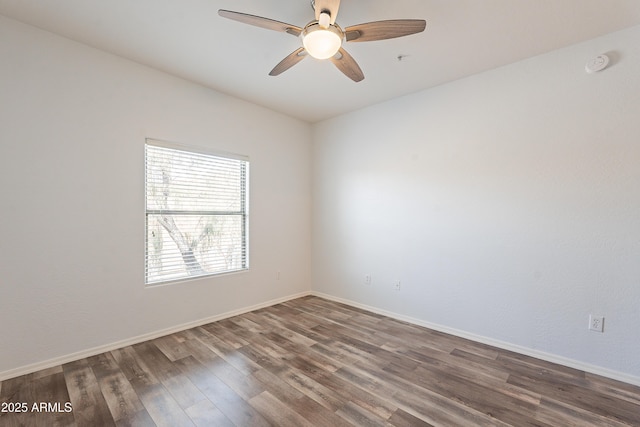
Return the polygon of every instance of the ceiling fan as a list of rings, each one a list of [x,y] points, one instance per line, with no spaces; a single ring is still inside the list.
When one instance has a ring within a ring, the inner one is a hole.
[[[343,29],[335,23],[341,0],[311,0],[311,4],[315,12],[315,19],[302,28],[297,26],[258,16],[221,9],[218,12],[220,16],[247,24],[289,34],[301,38],[303,46],[299,48],[286,57],[272,69],[269,75],[276,76],[287,70],[309,55],[317,59],[328,59],[343,73],[356,82],[364,80],[364,75],[357,63],[342,47],[343,42],[361,42],[382,40],[406,36],[424,31],[426,24],[426,20],[410,19],[402,19],[377,21],[350,26]]]

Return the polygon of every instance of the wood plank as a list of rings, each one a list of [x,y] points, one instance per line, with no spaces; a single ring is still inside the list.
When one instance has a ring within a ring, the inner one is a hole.
[[[208,324],[200,327],[196,329],[198,339],[208,344],[216,354],[222,356],[225,354],[231,353],[242,347],[247,344],[237,346],[226,341],[221,339],[216,331],[212,331],[209,329],[213,329],[212,324]]]
[[[285,324],[267,316],[254,313],[248,313],[244,315],[255,322],[262,322],[262,324],[268,326],[267,332],[276,334],[293,343],[299,345],[309,347],[317,343],[318,342],[306,336],[288,328]]]
[[[397,427],[433,427],[434,425],[420,419],[399,408],[393,414],[389,419],[389,423]]]
[[[259,368],[252,371],[253,375],[263,369],[276,374],[286,370],[288,365],[285,361],[272,357],[253,346],[247,346],[240,349],[238,353]],[[236,367],[235,363],[233,366]]]
[[[31,380],[35,380],[52,375],[60,373],[64,373],[61,365],[57,365],[59,366],[56,366],[38,371],[30,375]]]
[[[636,404],[640,405],[640,386],[636,386],[593,374],[585,373],[585,386],[589,388],[600,392],[606,394],[615,399],[621,399]]]
[[[201,327],[213,335],[217,340],[221,346],[223,351],[227,352],[236,350],[249,344],[249,343],[239,337],[231,330],[227,328],[220,322],[209,323]]]
[[[73,408],[73,412],[76,424],[79,427],[86,426],[90,427],[98,425],[105,426],[115,426],[115,423],[110,412],[109,408],[100,388],[98,381],[91,368],[87,359],[63,365],[64,375],[69,395]]]
[[[264,334],[268,347],[281,349],[286,356],[284,360],[290,360],[294,358],[302,358],[329,372],[333,372],[343,366],[320,353],[313,351],[309,351],[309,347],[301,345],[297,343],[289,341],[280,335],[275,333]]]
[[[168,359],[172,362],[185,357],[190,356],[190,354],[185,348],[183,344],[184,340],[179,339],[175,334],[169,336],[161,337],[151,341]]]
[[[507,383],[534,391],[543,395],[551,400],[578,408],[600,416],[632,425],[640,425],[640,405],[629,402],[625,400],[615,399],[603,393],[579,386],[557,379],[546,378],[542,379],[511,375]]]
[[[627,426],[631,425],[578,408],[555,401],[547,400],[546,398],[542,400],[541,404],[536,412],[536,419],[550,425],[577,426],[621,427]]]
[[[158,427],[164,426],[169,427],[192,427],[195,425],[174,399],[161,383],[149,387],[145,387],[139,394],[139,397],[151,417]]]
[[[30,406],[35,399],[31,383],[31,378],[33,374],[23,376],[6,380],[2,382],[2,387],[0,390],[0,404],[19,404],[20,411],[22,411],[22,403],[26,403],[30,410]],[[0,412],[0,425],[9,427],[18,426],[24,426],[29,424],[30,416],[29,412],[16,412],[15,406],[7,408],[7,412]]]
[[[412,382],[421,387],[451,399],[455,399],[465,405],[491,417],[509,424],[515,423],[520,426],[534,426],[541,425],[536,423],[532,416],[535,412],[537,405],[528,399],[522,399],[512,396],[512,393],[500,388],[496,389],[483,383],[479,383],[465,379],[451,372],[427,369],[420,367],[410,373],[390,366],[384,370],[391,374]]]
[[[387,421],[377,416],[352,402],[347,402],[347,404],[335,412],[349,422],[357,426],[363,426],[363,425],[375,427],[377,426],[381,427],[392,426]]]
[[[446,374],[453,375],[458,378],[476,383],[480,383],[494,390],[499,390],[506,395],[536,405],[540,403],[541,395],[519,387],[509,385],[507,382],[508,374],[491,367],[485,366],[477,362],[472,362],[466,357],[450,357],[453,355],[446,356],[442,354],[435,354],[433,358],[421,357],[421,362],[420,369],[428,368],[429,371],[437,371]],[[406,369],[391,363],[384,369],[389,371]],[[415,374],[415,369],[405,374],[410,376]]]
[[[209,427],[213,426],[220,427],[233,427],[235,426],[212,402],[206,399],[199,402],[191,407],[186,409],[186,412],[195,424],[199,427]]]
[[[140,358],[132,347],[126,347],[124,348],[112,351],[111,354],[118,364],[120,369],[135,390],[139,394],[148,388],[152,388],[160,383],[154,374],[144,361]]]
[[[158,426],[194,426],[191,420],[172,396],[155,376],[152,370],[131,346],[118,350],[112,351],[111,353],[138,396],[138,397],[153,420]]]
[[[181,374],[180,370],[176,367],[173,364],[161,350],[156,346],[154,342],[144,342],[131,347],[139,359],[144,360],[144,363],[153,374],[155,378],[161,381],[167,380],[173,377]]]
[[[96,377],[99,386],[108,406],[113,419],[117,423],[120,421],[134,418],[140,416],[139,413],[145,411],[145,409],[137,394],[122,371],[120,369],[112,355],[108,352],[103,354],[89,358],[88,361]]]
[[[291,369],[288,371],[280,373],[279,377],[287,384],[333,412],[341,408],[344,404],[344,398],[336,392],[317,382],[300,371],[296,369]]]
[[[311,423],[272,395],[267,391],[265,391],[249,400],[249,404],[262,414],[264,417],[274,425],[284,427],[316,427]]]
[[[191,356],[175,362],[183,372],[218,409],[228,418],[237,425],[246,426],[244,425],[267,426],[270,425],[263,416],[249,405],[248,403],[225,384],[210,371]]]
[[[253,374],[264,386],[271,394],[309,421],[315,426],[324,426],[341,427],[352,426],[347,421],[337,415],[332,411],[321,405],[298,390],[293,388],[279,377],[265,370],[261,370]]]
[[[227,361],[213,353],[209,347],[198,339],[185,342],[185,346],[195,359],[212,372],[221,380],[238,394],[246,400],[250,399],[265,390],[252,376],[244,374],[228,363]]]
[[[40,412],[34,411],[34,407],[32,404],[32,413],[35,412],[35,426],[76,426],[75,418],[64,376],[63,370],[56,370],[56,373],[44,376],[40,375],[34,375],[32,385],[34,391],[39,389],[37,400],[33,402],[36,406],[44,404],[45,404],[44,411],[41,405]],[[49,406],[53,403],[53,407]],[[52,373],[52,370],[47,371]]]
[[[367,386],[367,381],[361,381],[360,377],[357,382],[351,382],[342,378],[340,374],[341,370],[334,373],[328,373],[318,369],[311,367],[304,363],[295,365],[299,371],[303,372],[319,384],[331,390],[341,396],[344,403],[351,401],[378,414],[382,417],[389,417],[397,408],[394,402],[390,401],[387,396],[381,396],[375,386]]]
[[[146,409],[131,415],[118,421],[116,424],[117,427],[156,427],[156,423],[152,419]]]
[[[355,385],[366,383],[371,384],[367,387],[378,395],[384,396],[405,411],[427,422],[439,425],[472,426],[506,426],[509,425],[500,421],[460,402],[458,398],[452,399],[418,385],[412,381],[382,370],[364,370],[352,365],[335,373]]]
[[[185,376],[181,375],[176,375],[161,381],[163,385],[175,400],[178,405],[185,410],[196,405],[202,401],[207,399],[205,395],[201,393],[199,389]]]

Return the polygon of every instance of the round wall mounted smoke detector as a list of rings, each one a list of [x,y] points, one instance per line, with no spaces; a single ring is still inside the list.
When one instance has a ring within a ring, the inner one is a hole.
[[[597,72],[603,70],[608,66],[609,62],[609,58],[606,54],[602,54],[588,61],[585,68],[588,73],[592,73]]]

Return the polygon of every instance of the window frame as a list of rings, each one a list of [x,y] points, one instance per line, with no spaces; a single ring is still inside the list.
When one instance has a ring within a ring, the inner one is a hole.
[[[245,155],[191,146],[146,137],[144,147],[144,212],[145,220],[144,279],[145,287],[153,287],[194,280],[209,278],[216,276],[241,273],[249,270],[249,199],[250,177],[250,164],[249,157]],[[227,270],[210,272],[193,276],[186,273],[183,277],[165,278],[149,281],[149,215],[156,215],[162,212],[174,215],[196,215],[200,214],[205,215],[221,216],[228,215],[241,217],[241,267]],[[148,147],[152,147],[180,151],[185,153],[211,157],[226,160],[234,160],[242,162],[241,170],[240,211],[200,211],[149,209],[148,176],[148,166],[147,151]]]

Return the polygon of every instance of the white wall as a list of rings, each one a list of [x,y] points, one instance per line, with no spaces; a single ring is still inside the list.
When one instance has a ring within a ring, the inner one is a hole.
[[[307,124],[30,27],[0,16],[0,323],[0,378],[21,372],[24,367],[221,314],[306,292],[310,290],[310,128]],[[144,140],[149,137],[248,155],[251,162],[250,271],[153,288],[144,287]]]
[[[0,17],[0,326],[0,379],[53,360],[308,291],[313,262],[313,290],[449,330],[602,369],[640,384],[640,144],[640,66],[639,27],[326,121],[314,127],[313,139],[307,124]],[[146,136],[243,154],[251,157],[251,271],[147,289],[144,285],[143,145]],[[588,75],[581,70],[588,57],[610,51],[615,63],[603,73]],[[605,334],[586,331],[588,313],[606,315]],[[394,292],[390,283],[400,279],[402,289]],[[364,274],[372,274],[373,284],[363,285]],[[314,172],[311,188],[309,169],[312,155]]]
[[[589,368],[640,384],[640,43],[640,27],[634,28],[322,122],[314,127],[313,172],[312,278],[314,291],[470,336]],[[587,59],[608,51],[614,63],[602,73],[587,75],[583,69]],[[588,314],[605,315],[605,334],[587,331]],[[401,280],[401,291],[392,290],[392,281]],[[372,275],[372,285],[364,285],[364,274]]]

